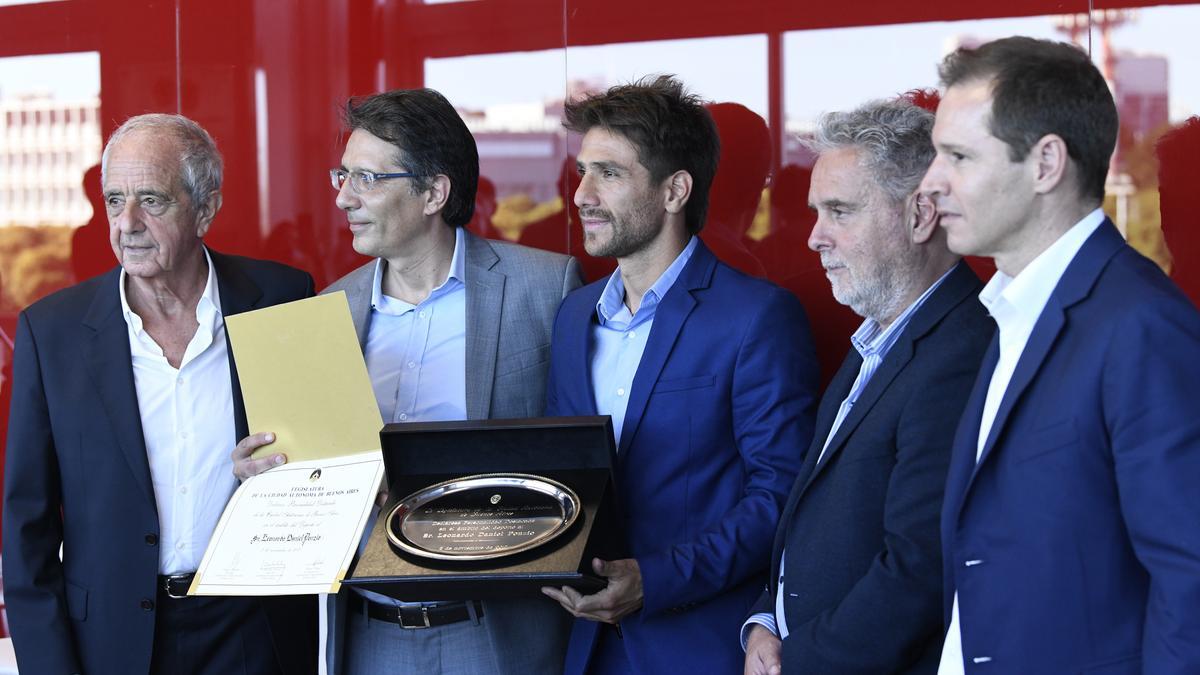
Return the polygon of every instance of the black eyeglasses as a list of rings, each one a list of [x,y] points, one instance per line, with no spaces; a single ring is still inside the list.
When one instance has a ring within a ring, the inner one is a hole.
[[[348,179],[353,190],[360,193],[370,191],[374,186],[376,181],[389,179],[400,178],[418,177],[417,173],[409,172],[377,173],[369,171],[349,171],[342,169],[331,169],[329,173],[333,189],[340,190]]]

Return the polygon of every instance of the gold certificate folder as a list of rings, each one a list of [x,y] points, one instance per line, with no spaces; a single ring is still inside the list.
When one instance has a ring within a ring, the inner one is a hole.
[[[226,317],[226,322],[251,433],[274,432],[276,441],[255,451],[254,457],[281,451],[293,462],[349,455],[378,449],[382,421],[352,321],[344,291]]]

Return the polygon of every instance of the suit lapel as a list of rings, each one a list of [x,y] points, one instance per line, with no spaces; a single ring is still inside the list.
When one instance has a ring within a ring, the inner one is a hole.
[[[1081,247],[1063,274],[1037,320],[1002,398],[975,471],[986,462],[996,445],[1014,409],[1040,369],[1066,324],[1068,308],[1088,297],[1104,267],[1124,242],[1116,228],[1106,219]]]
[[[466,382],[465,380],[467,419],[485,419],[490,415],[492,390],[494,381],[501,324],[501,318],[506,276],[493,269],[500,259],[488,241],[464,231],[467,296],[466,303]]]
[[[98,398],[106,414],[119,446],[142,493],[152,507],[155,503],[150,472],[138,408],[137,396],[133,376],[128,329],[121,312],[119,292],[120,267],[106,275],[83,320],[84,326],[91,331],[90,338],[83,341],[83,360],[98,392]]]
[[[835,454],[841,450],[860,423],[864,420],[898,374],[904,370],[914,356],[916,343],[927,335],[956,307],[981,288],[979,280],[966,264],[960,261],[941,284],[912,315],[907,326],[888,352],[831,441],[826,449],[823,457],[810,476],[810,481],[828,465]],[[849,386],[837,403],[839,404],[849,392]],[[858,375],[856,370],[850,379],[851,385]],[[856,361],[861,365],[861,359]]]
[[[591,346],[593,327],[597,324],[596,305],[609,277],[605,277],[574,292],[581,302],[582,315],[556,322],[553,341],[566,346],[557,352],[563,363],[552,365],[556,372],[554,378],[570,383],[568,387],[558,388],[559,396],[569,396],[568,401],[558,401],[558,409],[574,415],[598,415],[591,376]],[[568,303],[564,301],[562,312],[568,311]]]
[[[815,467],[816,460],[833,425],[841,402],[848,394],[856,377],[861,364],[861,359],[857,351],[851,348],[843,362],[827,387],[818,410],[813,440],[804,457],[779,521],[784,526],[776,528],[776,535],[773,548],[771,582],[773,593],[777,583],[780,561],[793,517]]]
[[[983,359],[971,394],[958,425],[952,448],[944,501],[944,513],[952,513],[952,522],[956,522],[963,503],[963,497],[977,467],[976,457],[981,420],[987,392],[999,357],[999,335],[997,334],[993,339]]]
[[[263,292],[231,259],[210,249],[209,252],[215,268],[223,318],[257,308]],[[235,420],[235,443],[249,434],[247,419],[232,347],[229,341],[229,333],[225,330],[225,336],[230,370]]]
[[[378,259],[355,270],[343,289],[346,294],[348,304],[352,320],[360,345],[360,349],[365,353],[366,342],[369,330],[371,311],[372,286],[377,265],[381,264]]]
[[[648,341],[636,371],[619,444],[621,457],[627,452],[645,411],[648,400],[668,357],[676,344],[683,325],[697,303],[691,291],[708,287],[716,264],[716,259],[703,243],[698,243],[691,258],[657,307]]]

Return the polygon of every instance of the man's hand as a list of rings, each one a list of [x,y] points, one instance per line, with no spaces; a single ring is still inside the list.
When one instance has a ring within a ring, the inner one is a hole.
[[[744,675],[781,675],[781,640],[761,624],[754,624],[747,639]]]
[[[272,433],[265,433],[253,434],[241,440],[235,447],[231,455],[233,462],[233,472],[239,481],[243,481],[272,467],[285,463],[287,459],[285,455],[281,453],[267,454],[257,459],[251,459],[250,455],[258,448],[274,442],[276,436]]]
[[[603,590],[591,595],[584,596],[574,589],[567,586],[557,589],[548,586],[541,589],[544,594],[556,600],[575,617],[615,624],[624,617],[640,609],[643,603],[642,579],[637,561],[633,559],[606,561],[596,558],[593,562],[593,568],[597,574],[608,579],[608,585]]]

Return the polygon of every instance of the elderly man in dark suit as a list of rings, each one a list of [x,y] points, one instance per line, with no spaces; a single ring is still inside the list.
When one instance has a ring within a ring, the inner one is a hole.
[[[5,596],[19,667],[29,673],[151,673],[310,672],[316,652],[316,604],[312,598],[187,598],[188,585],[235,484],[228,451],[246,432],[245,414],[227,343],[223,317],[308,296],[314,291],[310,275],[278,264],[222,255],[205,247],[202,241],[221,205],[222,161],[210,136],[193,121],[174,115],[145,115],[130,119],[112,135],[102,156],[103,191],[118,268],[43,299],[21,313],[16,343],[13,399],[6,459],[4,514]]]
[[[822,398],[815,436],[781,518],[775,542],[770,583],[745,627],[746,673],[835,673],[934,672],[941,643],[941,566],[938,520],[954,428],[993,330],[976,298],[981,285],[977,277],[948,247],[932,202],[916,190],[935,152],[930,137],[934,115],[904,100],[871,102],[854,111],[827,114],[810,145],[817,153],[808,200],[818,215],[808,245],[819,252],[835,297],[865,319],[851,339],[853,347]]]

